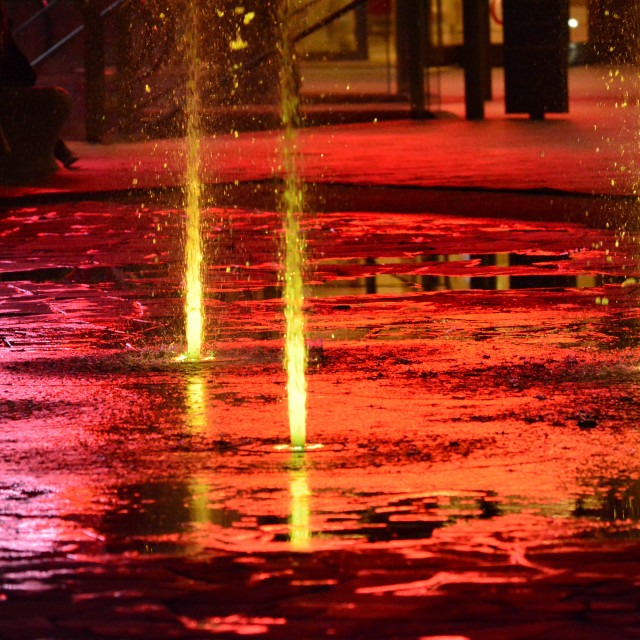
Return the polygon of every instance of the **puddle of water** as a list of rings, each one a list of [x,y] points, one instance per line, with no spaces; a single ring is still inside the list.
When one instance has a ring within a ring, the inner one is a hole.
[[[617,266],[625,248],[612,234],[591,230],[575,225],[562,226],[554,223],[526,224],[515,220],[493,221],[423,215],[360,213],[315,213],[306,222],[305,234],[313,271],[329,280],[363,277],[441,277],[440,287],[447,288],[447,278],[493,278],[530,275],[553,277],[557,275],[588,276],[604,273]],[[85,281],[92,284],[115,282],[124,278],[134,283],[150,278],[166,279],[175,286],[179,280],[181,215],[179,211],[105,203],[82,203],[78,205],[60,205],[55,212],[42,207],[0,219],[0,232],[18,227],[20,233],[11,234],[6,253],[0,267],[0,279],[4,281]],[[280,223],[276,214],[268,212],[210,209],[205,212],[211,287],[246,289],[277,285],[277,257]],[[88,233],[83,247],[75,237],[67,242],[63,236],[52,246],[50,238],[39,239],[43,229],[60,232],[76,225],[79,218],[104,218],[109,232]],[[509,288],[507,280],[498,280],[497,288]],[[463,276],[460,271],[473,271],[469,276]],[[461,282],[454,279],[452,289]]]
[[[441,530],[448,530],[445,539],[465,539],[469,545],[486,543],[487,532],[506,541],[511,535],[525,541],[553,523],[555,536],[640,539],[639,480],[610,479],[596,490],[550,504],[527,497],[499,495],[494,491],[470,490],[445,490],[410,493],[360,491],[332,484],[321,472],[299,468],[271,472],[268,478],[258,473],[253,482],[242,474],[216,478],[242,486],[214,484],[215,476],[145,482],[104,487],[97,493],[87,492],[30,497],[32,516],[12,520],[11,505],[0,498],[0,507],[7,530],[0,553],[27,551],[52,551],[66,545],[69,551],[96,546],[109,554],[130,551],[146,554],[195,555],[207,550],[229,550],[258,553],[281,550],[307,551],[358,546],[392,545],[393,549],[419,549],[422,545],[442,542]],[[43,518],[44,511],[57,511],[60,518]]]
[[[632,245],[616,245],[615,235],[574,225],[455,219],[425,214],[320,213],[310,217],[305,233],[312,260],[308,289],[310,336],[310,433],[325,449],[308,454],[303,464],[284,453],[266,453],[286,440],[281,359],[282,314],[276,252],[280,226],[275,214],[233,210],[209,210],[208,329],[218,352],[212,364],[186,368],[171,362],[182,327],[180,212],[88,203],[22,211],[0,220],[7,250],[0,265],[0,355],[10,384],[0,385],[0,411],[7,412],[0,477],[22,478],[23,484],[0,487],[0,511],[8,539],[0,554],[62,546],[103,550],[198,554],[204,549],[266,550],[401,545],[414,550],[446,534],[482,547],[488,529],[495,538],[514,536],[533,539],[552,524],[562,534],[637,536],[640,498],[636,470],[638,404],[635,392],[637,325],[633,287],[621,287],[636,271]],[[44,480],[38,484],[24,470],[34,468]],[[620,354],[592,356],[593,352],[617,348]]]

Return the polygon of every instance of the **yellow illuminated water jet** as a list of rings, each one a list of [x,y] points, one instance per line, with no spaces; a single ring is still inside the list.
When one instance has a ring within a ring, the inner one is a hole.
[[[185,35],[189,72],[186,90],[186,113],[187,117],[186,144],[186,212],[187,216],[185,246],[185,285],[186,293],[185,306],[187,347],[185,357],[189,360],[199,360],[202,346],[203,327],[202,274],[202,248],[200,214],[200,198],[202,189],[200,179],[199,119],[200,115],[199,77],[200,73],[198,19],[196,3],[190,2],[188,6],[187,26]]]
[[[286,326],[285,339],[285,365],[287,372],[288,412],[292,447],[303,448],[306,442],[306,398],[307,394],[305,373],[306,353],[304,334],[303,291],[303,278],[305,249],[300,230],[300,218],[303,208],[303,192],[297,164],[297,141],[296,128],[299,123],[299,101],[295,70],[295,54],[289,29],[289,2],[279,2],[278,24],[280,28],[281,96],[283,132],[282,137],[282,167],[284,178],[284,189],[281,201],[284,217],[284,293]]]

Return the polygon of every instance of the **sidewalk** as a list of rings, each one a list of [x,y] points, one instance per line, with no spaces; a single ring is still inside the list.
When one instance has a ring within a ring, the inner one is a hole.
[[[494,100],[487,104],[485,121],[465,121],[460,70],[447,71],[442,77],[442,113],[436,119],[421,121],[407,120],[309,128],[299,131],[300,172],[305,180],[365,185],[393,185],[471,189],[524,190],[548,189],[585,194],[633,196],[637,178],[637,112],[638,80],[633,70],[623,70],[607,89],[608,68],[571,68],[570,73],[570,114],[549,115],[545,121],[535,122],[524,116],[505,116],[501,74],[494,69]],[[79,142],[72,145],[80,159],[73,171],[60,171],[40,184],[0,188],[0,199],[49,194],[93,193],[180,186],[184,178],[184,141],[177,139],[138,143],[90,144]],[[206,183],[265,180],[278,174],[279,132],[258,132],[207,138],[202,141],[203,179]],[[330,80],[317,74],[315,87],[332,81],[334,90],[340,90],[340,73]]]

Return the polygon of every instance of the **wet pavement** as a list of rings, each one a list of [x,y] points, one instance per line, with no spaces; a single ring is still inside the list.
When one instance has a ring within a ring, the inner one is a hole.
[[[412,210],[392,191],[383,211],[366,211],[355,192],[343,210],[320,206],[303,222],[309,262],[306,288],[309,360],[308,440],[323,447],[298,454],[276,449],[288,441],[282,349],[283,317],[278,269],[280,219],[272,210],[210,206],[205,210],[207,345],[213,359],[196,364],[175,362],[182,348],[182,207],[169,199],[83,201],[35,204],[19,199],[0,216],[3,251],[0,263],[0,613],[2,639],[231,638],[241,635],[269,638],[635,638],[640,634],[638,543],[640,480],[638,421],[638,269],[634,236],[565,221],[523,219],[517,214],[548,202],[533,195],[501,203],[500,215],[464,217],[464,197],[457,216]]]
[[[506,116],[504,112],[504,89],[500,70],[493,69],[493,101],[487,103],[485,121],[465,121],[462,71],[450,68],[441,76],[443,102],[436,118],[422,121],[379,121],[341,126],[309,127],[300,131],[297,148],[301,174],[307,182],[459,189],[464,190],[551,190],[561,192],[635,197],[639,163],[637,143],[637,101],[640,95],[638,74],[636,68],[572,67],[569,74],[570,110],[569,114],[549,114],[544,121],[531,121],[525,116]],[[70,144],[80,159],[72,171],[60,171],[49,178],[30,185],[0,185],[0,202],[21,196],[56,198],[71,194],[87,194],[138,190],[140,198],[146,189],[182,186],[184,179],[185,146],[180,138],[128,143],[116,140],[99,146],[76,141]],[[279,174],[280,132],[245,132],[231,131],[201,140],[203,178],[208,184],[267,180]],[[339,91],[354,79],[337,68],[329,79],[311,68],[305,72],[317,92]],[[379,90],[366,73],[359,89]]]
[[[310,187],[304,233],[309,255],[306,294],[309,360],[308,439],[323,447],[293,454],[276,448],[288,441],[282,349],[283,317],[279,276],[280,221],[274,210],[278,157],[278,133],[231,133],[202,141],[210,198],[204,215],[206,239],[207,362],[178,364],[183,326],[181,261],[183,148],[181,140],[95,145],[73,143],[81,158],[75,171],[61,171],[42,183],[0,187],[0,639],[12,640],[139,638],[377,638],[477,640],[637,638],[640,634],[638,373],[637,152],[637,72],[575,68],[570,71],[571,113],[536,122],[503,116],[499,86],[484,122],[464,122],[458,72],[444,76],[446,113],[434,120],[309,128],[300,133],[301,172]],[[323,81],[340,83],[339,72]]]

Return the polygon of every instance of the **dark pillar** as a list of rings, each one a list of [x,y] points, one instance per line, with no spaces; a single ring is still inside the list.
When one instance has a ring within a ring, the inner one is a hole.
[[[428,14],[425,0],[396,0],[396,39],[397,61],[397,80],[399,93],[409,91],[412,116],[416,118],[422,117],[426,114],[424,72],[426,64]]]
[[[480,37],[482,40],[482,50],[486,52],[486,57],[484,61],[484,97],[485,101],[489,101],[493,99],[492,82],[491,47],[491,28],[490,23],[491,19],[489,2],[485,2],[480,8]]]
[[[504,32],[504,68],[506,113],[528,113],[532,119],[542,119],[546,113],[563,113],[568,111],[568,86],[569,0],[503,0]]]
[[[85,131],[86,139],[91,142],[98,142],[102,139],[104,132],[105,94],[105,65],[104,42],[104,29],[99,10],[94,0],[85,0],[83,4],[84,38],[85,92]]]
[[[415,0],[397,0],[395,8],[396,42],[395,40],[396,54],[396,73],[397,89],[398,93],[405,93],[409,91],[409,66],[410,54],[407,34],[410,28],[411,18],[411,6]]]
[[[463,0],[463,28],[464,46],[463,50],[466,118],[472,120],[484,120],[484,101],[491,96],[488,90],[490,82],[489,37],[488,31],[489,25],[489,7],[488,0]]]
[[[357,57],[364,60],[368,59],[368,2],[365,3],[360,5],[354,10],[355,20],[355,36],[357,51]]]

